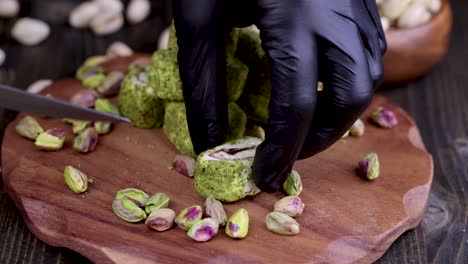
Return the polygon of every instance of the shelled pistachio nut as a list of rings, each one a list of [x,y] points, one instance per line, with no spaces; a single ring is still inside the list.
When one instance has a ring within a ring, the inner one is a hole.
[[[354,137],[361,137],[365,132],[365,126],[362,120],[361,119],[357,119],[354,124],[353,124],[349,130],[349,134]]]
[[[391,128],[395,127],[398,123],[398,120],[395,114],[390,109],[383,107],[378,107],[371,113],[370,118],[373,123],[383,128]]]
[[[265,221],[266,220],[267,229],[274,233],[281,235],[295,235],[299,233],[300,231],[300,227],[297,221],[294,220],[294,219],[287,215],[279,212],[271,212],[266,215]]]
[[[75,137],[73,148],[77,151],[82,153],[86,153],[90,152],[94,150],[97,144],[98,140],[98,135],[93,127],[88,127],[83,131],[79,133],[77,137]]]
[[[153,211],[149,214],[145,222],[145,223],[148,227],[157,231],[165,231],[169,229],[173,226],[175,218],[175,213],[172,209],[166,208],[161,208]]]
[[[205,218],[194,223],[190,229],[188,230],[187,235],[194,240],[198,242],[203,242],[211,240],[218,232],[219,226],[219,222],[211,218]]]
[[[98,94],[96,92],[89,90],[85,90],[87,91],[81,91],[75,94],[70,98],[70,102],[74,104],[80,105],[85,107],[92,108],[94,107],[94,104],[97,98],[98,98]]]
[[[16,126],[16,132],[22,136],[29,139],[34,140],[42,133],[44,132],[44,130],[38,122],[37,120],[30,116],[25,116]]]
[[[167,208],[169,205],[169,203],[170,199],[168,195],[164,193],[156,193],[147,200],[145,204],[145,210],[148,214],[155,210],[163,208]]]
[[[82,84],[86,87],[92,89],[96,89],[102,84],[106,77],[104,74],[101,73],[99,74],[92,75],[83,79]]]
[[[298,172],[294,170],[292,170],[290,174],[286,180],[283,184],[283,188],[285,192],[289,195],[298,195],[302,192],[303,188],[301,178]]]
[[[35,144],[36,148],[40,149],[41,150],[53,151],[58,150],[62,148],[65,140],[65,132],[63,129],[57,128],[52,128],[40,134],[36,139]]]
[[[358,171],[360,175],[370,180],[373,180],[379,177],[380,171],[380,165],[378,157],[379,156],[375,153],[369,153],[359,162],[358,167]]]
[[[225,231],[228,236],[232,238],[237,238],[241,239],[246,237],[248,233],[249,229],[249,216],[248,211],[242,208],[238,210],[229,218],[229,219],[226,225],[226,227]]]
[[[115,199],[119,199],[120,198],[125,197],[129,199],[135,203],[138,206],[142,208],[145,207],[147,201],[149,197],[145,192],[139,189],[133,188],[127,188],[117,192]]]
[[[87,128],[91,126],[92,126],[92,122],[90,121],[73,120],[72,126],[73,132],[74,134],[78,134],[85,130]]]
[[[186,208],[182,210],[176,218],[175,221],[177,225],[178,226],[182,229],[188,231],[193,224],[202,218],[203,212],[201,206],[195,205]]]
[[[120,218],[125,221],[130,222],[138,222],[144,220],[147,216],[144,210],[142,209],[130,199],[126,196],[113,200],[112,206],[114,213]]]
[[[105,70],[101,67],[94,65],[87,65],[85,61],[85,64],[78,69],[76,73],[76,78],[81,81],[83,81],[87,78],[97,75],[103,75],[104,71]]]
[[[173,162],[173,167],[175,170],[183,175],[190,177],[193,177],[195,173],[195,161],[196,160],[191,157],[183,155],[176,155],[176,156]]]
[[[118,107],[111,103],[110,100],[106,99],[97,99],[95,102],[95,108],[97,111],[109,113],[117,115],[121,115],[120,114]]]
[[[212,218],[212,219],[217,221],[221,226],[225,226],[227,222],[227,216],[225,211],[221,202],[217,200],[212,196],[211,195],[206,198],[204,205],[205,207],[205,215]]]
[[[293,196],[287,196],[277,201],[274,205],[274,211],[276,212],[280,212],[292,217],[296,217],[302,214],[302,213],[304,209],[305,205],[300,197],[296,195],[291,195]]]
[[[82,193],[86,191],[88,186],[88,182],[89,182],[87,175],[79,170],[71,166],[66,166],[64,172],[64,178],[66,183],[71,190],[76,193]]]
[[[116,71],[114,71],[109,73],[99,87],[97,87],[97,91],[100,95],[105,96],[113,96],[118,94],[119,93],[122,81],[125,76],[122,72]]]
[[[94,127],[98,135],[104,135],[110,133],[110,132],[112,128],[112,124],[111,122],[107,122],[99,121],[94,123]]]

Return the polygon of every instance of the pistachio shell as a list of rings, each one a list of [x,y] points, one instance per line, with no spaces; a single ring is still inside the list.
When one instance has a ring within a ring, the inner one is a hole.
[[[212,196],[211,195],[206,198],[205,203],[205,215],[212,218],[218,222],[220,226],[225,226],[227,222],[227,216],[225,211],[221,202],[217,200]]]

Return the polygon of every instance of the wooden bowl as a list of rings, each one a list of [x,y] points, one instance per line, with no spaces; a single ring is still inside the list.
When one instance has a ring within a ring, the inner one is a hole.
[[[452,12],[449,0],[442,0],[442,6],[440,11],[427,23],[416,27],[404,29],[395,29],[387,31],[386,36],[388,47],[384,59],[385,74],[384,81],[385,84],[395,84],[407,82],[423,75],[442,59],[446,53],[448,48],[452,23]]]

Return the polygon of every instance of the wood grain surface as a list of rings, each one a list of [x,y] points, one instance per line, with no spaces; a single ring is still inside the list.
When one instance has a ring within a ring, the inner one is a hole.
[[[426,147],[434,159],[434,179],[428,206],[422,222],[412,231],[404,233],[376,263],[382,264],[393,263],[444,263],[465,263],[468,257],[467,246],[468,213],[467,209],[468,155],[468,74],[468,53],[466,49],[468,45],[468,2],[463,0],[452,0],[454,21],[448,53],[444,60],[424,77],[410,84],[393,88],[381,88],[378,92],[389,97],[411,115],[417,124]],[[148,21],[136,26],[127,26],[120,32],[107,37],[97,38],[87,31],[71,29],[67,24],[67,13],[81,0],[45,0],[37,1],[23,0],[22,16],[38,17],[47,21],[53,28],[51,37],[38,47],[23,47],[10,38],[9,32],[14,20],[0,20],[0,47],[7,52],[7,61],[0,69],[0,82],[11,84],[24,89],[34,80],[48,78],[56,79],[71,75],[86,57],[104,52],[105,48],[115,40],[125,41],[135,50],[149,52],[155,48],[158,35],[169,22],[167,1],[154,1],[153,14]],[[37,239],[27,228],[23,219],[10,197],[4,191],[0,179],[0,263],[91,263],[85,258],[69,249],[50,246]],[[15,113],[0,109],[0,137],[8,123],[15,117]]]
[[[400,124],[394,129],[381,129],[366,123],[366,135],[361,138],[351,138],[338,142],[324,153],[296,163],[295,169],[301,174],[305,191],[301,195],[307,210],[298,220],[301,225],[301,234],[294,237],[284,237],[273,234],[266,229],[264,219],[276,201],[282,197],[281,193],[263,193],[253,198],[226,205],[228,216],[239,208],[247,208],[250,216],[250,234],[245,240],[235,241],[222,234],[207,243],[197,243],[190,240],[183,231],[176,229],[161,233],[152,232],[144,225],[123,222],[113,214],[110,206],[117,190],[130,187],[142,189],[148,193],[165,192],[171,197],[170,207],[177,212],[190,205],[204,203],[193,187],[193,179],[182,176],[169,168],[177,152],[161,129],[139,129],[127,124],[116,124],[112,134],[100,137],[97,149],[86,156],[76,152],[71,148],[73,135],[71,128],[60,119],[37,118],[45,128],[61,127],[67,131],[66,149],[56,152],[37,151],[32,142],[16,134],[14,127],[25,114],[20,114],[6,129],[2,146],[2,174],[5,189],[21,212],[29,228],[35,235],[48,244],[70,248],[98,263],[170,263],[181,261],[192,263],[270,263],[274,262],[313,263],[370,263],[380,257],[395,239],[405,231],[415,227],[422,218],[428,198],[433,174],[432,159],[426,151],[413,121],[400,109],[381,96],[377,96],[364,116],[378,106],[390,107],[397,115]],[[68,164],[77,167],[96,181],[83,196],[75,194],[64,185],[63,170]],[[378,152],[381,164],[381,177],[373,183],[362,179],[355,174],[356,163],[368,152]],[[66,100],[84,88],[77,79],[58,80],[42,92]],[[107,62],[108,67],[123,70],[134,58],[120,58]]]
[[[427,23],[417,27],[404,29],[395,29],[389,30],[386,34],[388,48],[384,57],[385,75],[385,83],[392,84],[407,82],[419,77],[423,75],[442,59],[446,55],[449,43],[452,26],[452,9],[449,0],[442,0],[442,6],[440,11]]]

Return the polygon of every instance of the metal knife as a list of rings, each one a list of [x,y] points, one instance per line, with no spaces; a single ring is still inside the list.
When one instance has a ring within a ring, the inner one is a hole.
[[[29,93],[22,90],[5,85],[0,84],[0,107],[18,111],[35,113],[53,117],[69,118],[78,120],[101,121],[123,122],[130,123],[130,120],[124,117],[108,113],[100,112],[92,109],[69,103],[69,102],[37,94]]]

